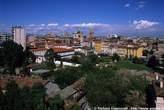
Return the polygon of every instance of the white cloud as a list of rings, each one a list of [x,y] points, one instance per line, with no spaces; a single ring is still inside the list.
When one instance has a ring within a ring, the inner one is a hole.
[[[45,24],[40,24],[40,26],[45,26]]]
[[[109,24],[95,23],[83,23],[81,24],[65,24],[64,27],[109,27],[110,25]]]
[[[135,20],[134,19],[133,24],[135,28],[136,29],[140,30],[141,29],[147,29],[153,27],[154,25],[158,25],[160,23],[146,20],[138,20],[140,21]]]
[[[58,23],[50,23],[48,24],[46,25],[48,26],[58,26]]]
[[[123,6],[127,8],[131,6],[129,5],[131,4],[127,3]]]
[[[144,8],[147,2],[143,1],[138,1],[137,4],[137,8],[135,9],[139,9]]]
[[[30,28],[31,27],[35,26],[35,24],[29,24]]]

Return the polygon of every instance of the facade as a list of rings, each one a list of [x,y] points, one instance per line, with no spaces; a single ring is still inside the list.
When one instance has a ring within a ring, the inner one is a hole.
[[[70,48],[60,48],[54,47],[56,48],[52,48],[54,52],[58,54],[60,56],[62,57],[60,58],[73,58],[71,57],[75,54],[74,49]],[[44,62],[42,61],[46,61],[45,60],[44,56],[47,50],[46,48],[35,48],[37,49],[32,49],[32,50],[34,54],[35,56],[36,54],[37,59],[36,57],[36,62],[39,63]]]
[[[101,40],[96,40],[94,41],[93,42],[93,46],[95,50],[96,53],[101,53],[102,52],[102,48],[103,44],[102,44]]]
[[[119,46],[116,50],[116,52],[119,56],[124,57],[126,57],[127,53],[127,49],[126,46]]]
[[[76,34],[75,32],[73,39],[74,39],[74,44],[77,45],[81,45],[81,44],[83,41],[83,35],[79,30]]]
[[[130,56],[134,57],[138,57],[138,58],[142,56],[142,53],[144,49],[143,47],[132,47],[128,46],[127,49],[127,56],[130,57]]]
[[[1,43],[5,41],[12,40],[12,37],[8,35],[6,35],[0,34],[0,43]]]
[[[13,27],[12,30],[13,38],[14,42],[15,42],[22,45],[23,48],[26,49],[26,33],[24,28],[19,26],[20,27]]]

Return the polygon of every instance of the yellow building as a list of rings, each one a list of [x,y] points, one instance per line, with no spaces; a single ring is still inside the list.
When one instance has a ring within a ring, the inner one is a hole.
[[[127,56],[130,57],[130,56],[135,57],[141,57],[142,55],[142,53],[144,49],[143,47],[127,47]]]
[[[120,55],[122,57],[127,57],[125,56],[130,57],[130,56],[133,57],[138,57],[138,58],[142,56],[142,53],[144,49],[144,47],[139,47],[138,45],[138,47],[133,45],[129,46],[130,45],[126,46],[120,46],[116,49],[116,53]]]
[[[94,41],[93,42],[93,46],[94,48],[96,53],[101,53],[103,44],[102,44],[101,40],[96,40]]]
[[[127,54],[127,47],[125,46],[119,46],[116,51],[117,54],[121,57],[125,57]]]

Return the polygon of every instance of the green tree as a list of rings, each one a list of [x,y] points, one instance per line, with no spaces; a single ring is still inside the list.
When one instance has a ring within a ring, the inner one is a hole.
[[[25,58],[25,62],[24,60],[25,65],[27,65],[35,62],[36,58],[36,56],[31,52],[29,47],[28,46],[24,52]]]
[[[161,55],[162,61],[162,66],[164,69],[164,54]]]
[[[80,57],[78,55],[74,55],[73,57],[72,55],[71,62],[76,63],[80,63]]]
[[[70,85],[82,77],[82,74],[80,70],[78,69],[80,68],[75,68],[77,67],[73,68],[67,68],[56,71],[51,74],[55,75],[53,77],[55,81],[60,87],[60,88],[64,88]],[[75,74],[72,74],[73,73]]]
[[[0,66],[4,66],[5,60],[4,62],[5,56],[2,48],[0,48]]]
[[[114,53],[112,57],[113,62],[116,62],[120,60],[121,59],[119,55],[116,53]]]
[[[31,89],[31,94],[30,92],[32,99],[31,98],[33,106],[35,109],[35,107],[39,107],[43,105],[44,100],[43,100],[46,94],[46,90],[42,84],[41,83],[38,83],[34,84],[34,85]]]
[[[149,51],[147,50],[143,50],[142,53],[142,55],[147,57],[149,53]]]
[[[75,104],[70,108],[67,110],[80,110],[80,106],[78,104]]]
[[[6,96],[6,104],[5,109],[8,110],[22,110],[23,109],[22,106],[22,102],[21,104],[22,101],[20,95],[20,91],[21,91],[17,84],[14,82],[16,81],[12,81],[8,84],[7,84],[5,96]]]
[[[155,69],[158,64],[158,62],[156,56],[152,55],[149,59],[147,65],[147,66],[152,68]]]
[[[54,62],[55,56],[56,56],[53,50],[54,49],[48,49],[45,54],[44,56],[46,60],[46,64],[49,69],[53,70],[56,66]]]
[[[6,41],[7,42],[3,42],[1,45],[2,50],[0,51],[3,51],[4,55],[4,66],[9,73],[12,74],[14,73],[16,67],[21,67],[24,61],[24,56],[23,47],[12,41]]]
[[[81,60],[81,68],[85,71],[89,71],[95,68],[95,66],[99,61],[98,56],[93,54],[90,54],[90,55],[86,57],[82,57]]]
[[[135,56],[132,60],[133,63],[138,64],[143,64],[144,62],[144,60],[140,58],[136,57]]]
[[[55,95],[55,97],[51,99],[50,108],[50,110],[61,110],[63,108],[64,104],[64,102],[58,94],[56,97]]]
[[[94,72],[87,75],[85,83],[84,90],[87,94],[86,96],[89,102],[92,106],[102,106],[107,107],[111,106],[114,107],[118,107],[131,106],[129,107],[136,106],[145,106],[145,91],[147,83],[146,84],[145,79],[140,76],[131,75],[127,75],[119,73],[116,71],[112,69],[110,69],[104,68],[106,69],[102,69],[94,71]],[[138,100],[135,102],[131,100],[133,100]],[[136,93],[138,95],[135,97]]]
[[[44,110],[44,104],[43,100],[45,95],[45,89],[43,85],[41,84],[33,84],[35,85],[31,88],[26,87],[22,88],[19,88],[15,81],[12,81],[8,83],[6,88],[6,92],[4,93],[3,94],[0,90],[0,110]]]
[[[0,110],[5,110],[6,103],[6,99],[4,94],[2,92],[0,88]]]

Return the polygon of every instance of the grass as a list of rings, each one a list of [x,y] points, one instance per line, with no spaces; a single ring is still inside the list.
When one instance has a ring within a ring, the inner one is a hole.
[[[124,60],[117,62],[116,65],[119,69],[123,68],[124,69],[129,69],[138,70],[142,70],[151,71],[151,69],[144,64],[135,64],[127,60]]]
[[[103,57],[99,58],[99,61],[103,63],[107,63],[112,62],[112,58],[108,56],[109,57]]]

